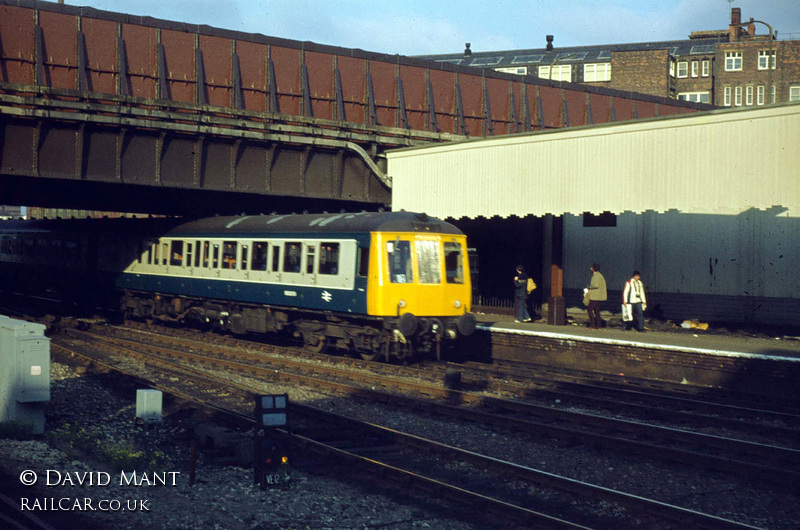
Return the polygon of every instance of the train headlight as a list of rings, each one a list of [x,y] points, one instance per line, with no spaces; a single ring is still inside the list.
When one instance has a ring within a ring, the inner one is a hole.
[[[403,301],[402,299],[398,301],[398,307],[402,308],[406,307],[406,303],[404,299]]]
[[[455,300],[454,305],[456,308],[460,308],[461,306],[462,305],[460,300]]]

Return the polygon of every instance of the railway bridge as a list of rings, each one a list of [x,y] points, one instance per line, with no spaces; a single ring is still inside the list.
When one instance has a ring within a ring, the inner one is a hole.
[[[195,214],[337,209],[377,209],[391,204],[391,177],[386,174],[386,150],[445,141],[687,113],[711,108],[706,105],[419,60],[232,31],[33,0],[0,0],[0,203],[154,213]]]

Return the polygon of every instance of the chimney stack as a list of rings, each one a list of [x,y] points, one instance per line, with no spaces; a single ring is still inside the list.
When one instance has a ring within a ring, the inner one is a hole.
[[[737,7],[732,8],[731,15],[731,23],[729,29],[729,38],[730,42],[738,42],[740,39],[741,9]]]
[[[553,39],[553,35],[547,35],[546,38],[547,43],[546,48],[547,51],[552,51],[553,49],[553,43],[552,45]]]

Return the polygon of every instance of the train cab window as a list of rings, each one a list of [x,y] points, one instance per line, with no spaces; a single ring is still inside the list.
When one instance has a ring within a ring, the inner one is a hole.
[[[212,257],[212,262],[211,267],[216,270],[219,266],[219,259],[220,249],[218,244],[214,244],[213,246]]]
[[[454,242],[444,242],[446,281],[449,283],[464,283],[464,275],[462,247],[460,243]]]
[[[280,272],[280,261],[281,247],[278,245],[272,245],[272,265],[271,272]]]
[[[237,251],[237,243],[230,241],[223,242],[222,259],[222,269],[236,269]]]
[[[268,249],[269,246],[267,242],[254,242],[253,244],[251,266],[251,270],[267,271]]]
[[[339,264],[339,243],[327,243],[323,242],[320,248],[318,272],[319,274],[330,275],[334,275],[338,274]]]
[[[316,250],[316,245],[306,245],[306,253],[307,257],[306,262],[306,274],[314,274],[314,266]]]
[[[246,270],[248,265],[249,257],[249,249],[248,245],[242,245],[241,248],[241,268],[242,270]]]
[[[420,283],[431,284],[437,284],[441,283],[440,246],[439,241],[423,240],[417,240],[415,244],[417,254],[419,277]]]
[[[184,254],[184,245],[183,241],[171,241],[170,265],[175,266],[183,266]]]
[[[403,241],[399,240],[387,242],[387,251],[389,268],[390,282],[395,283],[414,283],[410,245],[410,241]]]
[[[284,250],[283,272],[297,273],[301,272],[302,246],[300,242],[287,242],[284,244],[285,252]]]

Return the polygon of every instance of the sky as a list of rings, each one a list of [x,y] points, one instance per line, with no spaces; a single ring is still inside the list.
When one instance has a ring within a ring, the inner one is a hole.
[[[517,49],[544,48],[546,35],[554,35],[554,46],[562,47],[687,39],[692,31],[729,28],[731,7],[741,7],[743,22],[753,18],[771,25],[780,38],[800,39],[800,0],[533,0],[391,0],[64,0],[67,4],[183,22],[208,25],[220,28],[390,54],[413,55],[454,53],[463,51],[465,42],[470,42],[473,52]],[[757,33],[767,34],[766,25],[756,24]]]

